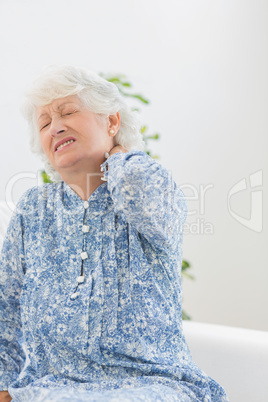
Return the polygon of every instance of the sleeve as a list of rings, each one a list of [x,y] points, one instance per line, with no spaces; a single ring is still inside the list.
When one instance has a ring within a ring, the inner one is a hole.
[[[22,343],[23,339],[20,315],[20,296],[23,284],[24,274],[26,270],[23,241],[23,215],[20,213],[21,199],[17,205],[10,220],[6,233],[0,257],[0,390],[7,390],[8,386],[16,380],[23,367],[25,359]]]
[[[187,206],[183,192],[177,185],[173,179],[171,173],[146,153],[142,151],[137,151],[133,150],[126,153],[117,153],[113,154],[101,165],[101,169],[104,173],[103,179],[107,181],[107,186],[113,200],[116,212],[120,211],[124,214],[127,221],[155,247],[159,249],[176,247],[180,236],[183,232],[183,226],[187,216]]]

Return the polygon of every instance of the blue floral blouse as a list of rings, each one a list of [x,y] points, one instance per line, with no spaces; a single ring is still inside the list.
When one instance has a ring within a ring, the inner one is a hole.
[[[182,330],[181,303],[181,272],[183,227],[187,214],[187,207],[184,195],[172,178],[171,173],[144,152],[132,150],[126,153],[114,153],[101,166],[105,181],[84,201],[64,182],[46,184],[28,189],[19,200],[8,227],[1,254],[0,265],[0,390],[8,389],[14,401],[166,401],[228,401],[225,391],[218,383],[204,373],[193,361]]]

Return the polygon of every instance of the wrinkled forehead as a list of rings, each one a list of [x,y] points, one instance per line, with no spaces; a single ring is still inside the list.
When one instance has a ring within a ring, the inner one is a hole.
[[[61,98],[59,98],[54,100],[50,103],[45,105],[39,106],[36,107],[36,113],[35,113],[37,121],[38,121],[45,116],[46,116],[52,112],[60,112],[65,106],[69,104],[73,104],[77,106],[83,106],[83,104],[80,98],[76,95],[70,95],[72,96],[68,96]]]

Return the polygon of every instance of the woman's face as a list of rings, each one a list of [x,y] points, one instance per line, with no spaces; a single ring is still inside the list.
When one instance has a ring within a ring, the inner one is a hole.
[[[101,119],[94,113],[86,109],[77,95],[56,99],[51,104],[36,108],[36,115],[40,138],[43,149],[47,157],[55,169],[60,173],[63,169],[72,167],[76,169],[96,166],[99,170],[99,163],[103,162],[105,152],[108,152],[114,145],[114,136],[119,128],[120,120],[119,113],[108,118]],[[115,134],[108,134],[112,127]],[[69,140],[69,144],[64,143]]]

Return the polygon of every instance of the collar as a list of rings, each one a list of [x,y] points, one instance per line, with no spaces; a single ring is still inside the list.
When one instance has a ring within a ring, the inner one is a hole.
[[[88,199],[89,207],[93,214],[96,215],[102,214],[108,210],[112,209],[113,202],[107,187],[107,182],[105,182],[95,189]],[[67,208],[73,209],[73,211],[78,210],[84,209],[84,204],[85,200],[82,200],[78,194],[66,183],[63,180],[61,183],[61,188],[63,192],[64,203]]]

